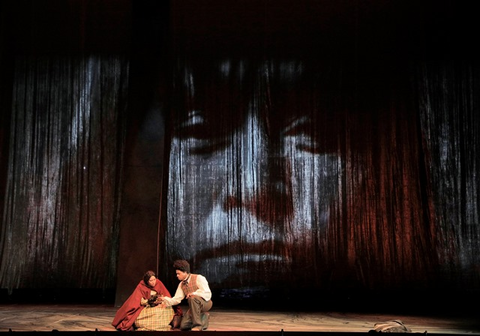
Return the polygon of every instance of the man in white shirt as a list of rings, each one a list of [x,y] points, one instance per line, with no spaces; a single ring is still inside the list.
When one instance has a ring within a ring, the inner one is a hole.
[[[163,297],[163,302],[168,306],[178,305],[185,297],[188,301],[189,309],[184,315],[179,328],[182,330],[202,331],[208,329],[209,319],[209,314],[207,313],[212,307],[213,303],[211,299],[212,294],[207,280],[203,275],[190,273],[190,264],[185,260],[176,260],[173,265],[177,277],[180,281],[174,296],[171,298],[167,297]]]

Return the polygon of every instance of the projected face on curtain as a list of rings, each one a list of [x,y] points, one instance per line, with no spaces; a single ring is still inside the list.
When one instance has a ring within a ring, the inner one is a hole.
[[[315,255],[321,252],[320,242],[324,238],[333,210],[338,207],[342,173],[344,166],[341,143],[344,121],[338,111],[331,111],[328,103],[322,102],[303,63],[286,60],[253,63],[240,60],[223,60],[206,65],[202,63],[178,64],[175,80],[175,94],[172,111],[174,132],[171,145],[168,198],[168,221],[166,244],[168,259],[183,258],[193,262],[195,272],[205,275],[213,286],[241,290],[251,293],[284,286],[285,282],[302,283],[312,276],[305,268],[315,271],[313,260],[322,260]]]

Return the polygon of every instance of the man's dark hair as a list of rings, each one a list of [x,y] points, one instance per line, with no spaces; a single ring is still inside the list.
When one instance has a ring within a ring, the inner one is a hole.
[[[173,265],[173,266],[175,270],[179,270],[183,272],[190,273],[190,267],[189,263],[185,260],[176,260]]]

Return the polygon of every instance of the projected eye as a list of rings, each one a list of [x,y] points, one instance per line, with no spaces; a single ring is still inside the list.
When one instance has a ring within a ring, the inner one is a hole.
[[[314,123],[310,117],[306,116],[301,116],[289,122],[282,132],[285,137],[290,137],[294,144],[296,149],[307,152],[316,154],[337,152],[337,135],[334,128],[327,124]]]
[[[175,136],[186,144],[190,154],[197,155],[207,155],[223,149],[230,144],[229,143],[228,138],[225,137],[225,129],[213,120],[208,118],[204,112],[197,110],[188,113],[187,117],[175,127]]]

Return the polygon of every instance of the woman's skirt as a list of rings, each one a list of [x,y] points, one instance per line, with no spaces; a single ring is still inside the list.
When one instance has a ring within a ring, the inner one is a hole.
[[[153,307],[147,306],[142,310],[140,314],[135,321],[136,330],[141,331],[169,331],[171,328],[170,322],[172,321],[174,314],[173,307],[168,307],[164,308],[160,305]]]

